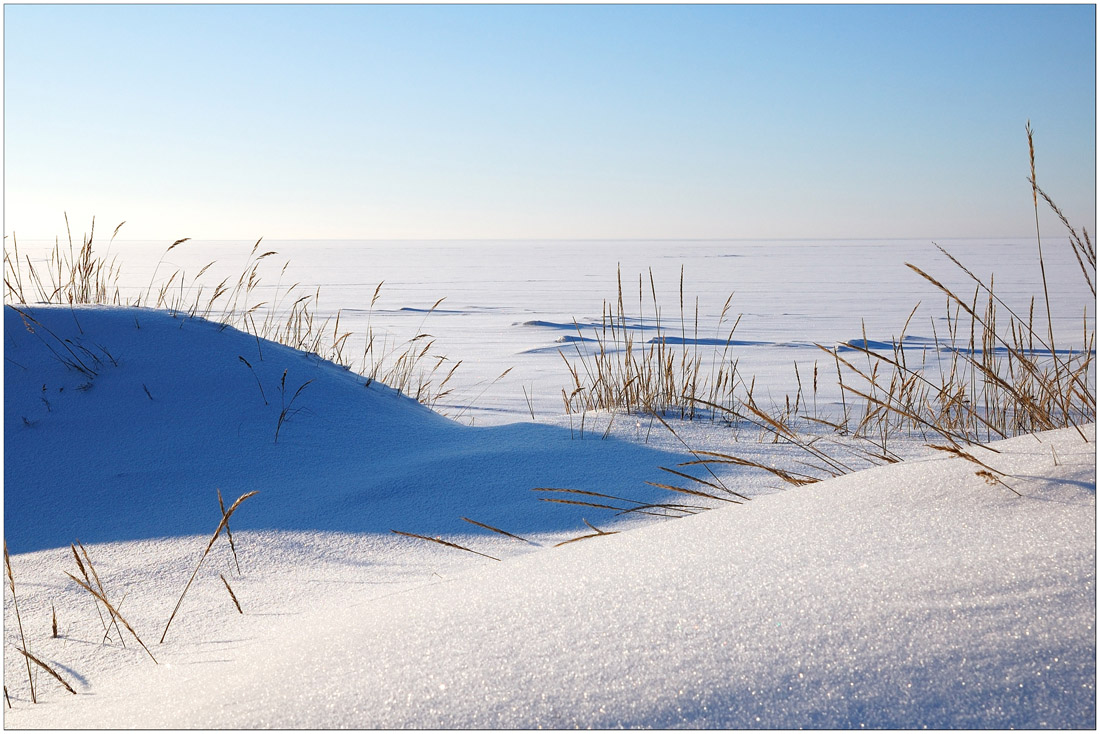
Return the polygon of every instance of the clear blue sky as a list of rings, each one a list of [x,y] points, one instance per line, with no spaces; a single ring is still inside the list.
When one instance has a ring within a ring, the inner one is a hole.
[[[128,238],[665,238],[1027,236],[1033,227],[1024,124],[1029,117],[1036,131],[1039,180],[1073,220],[1092,229],[1095,218],[1095,10],[1093,6],[34,6],[4,8],[5,233],[29,239],[63,234],[63,210],[80,230],[94,213],[104,228],[125,220]]]

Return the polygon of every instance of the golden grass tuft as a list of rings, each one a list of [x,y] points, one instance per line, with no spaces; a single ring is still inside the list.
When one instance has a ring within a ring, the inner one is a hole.
[[[423,331],[424,321],[413,338],[406,341],[376,336],[369,319],[382,291],[380,282],[371,301],[361,360],[355,362],[346,352],[354,333],[341,329],[341,312],[321,318],[320,289],[305,293],[300,283],[283,286],[282,276],[291,263],[284,264],[274,291],[264,301],[259,297],[267,261],[277,253],[272,250],[260,252],[262,238],[255,243],[236,282],[228,277],[210,287],[202,278],[215,263],[209,262],[192,277],[180,268],[157,281],[168,254],[189,241],[189,237],[175,240],[162,254],[144,291],[132,298],[124,298],[120,285],[121,271],[116,257],[96,254],[95,219],[79,247],[74,245],[66,213],[67,249],[58,238],[46,261],[37,263],[19,252],[17,236],[4,251],[4,301],[9,305],[37,303],[74,305],[115,305],[165,309],[177,316],[198,317],[235,327],[256,337],[259,359],[263,360],[262,338],[316,355],[360,374],[370,383],[377,380],[432,407],[451,392],[450,382],[461,362],[433,353],[434,337]],[[58,357],[83,368],[87,365],[63,352]],[[442,298],[426,313],[424,322],[442,302]],[[111,236],[111,243],[121,227],[121,223]]]
[[[614,303],[603,302],[600,324],[584,328],[573,320],[579,339],[572,344],[576,360],[571,363],[564,351],[559,351],[571,377],[571,388],[562,392],[567,413],[597,410],[636,412],[652,410],[675,413],[682,419],[696,419],[700,400],[722,403],[730,401],[740,380],[736,360],[729,359],[733,336],[740,317],[725,332],[732,296],[726,299],[716,329],[716,339],[725,336],[721,359],[708,361],[699,351],[699,304],[696,300],[690,330],[684,299],[684,271],[681,267],[679,286],[679,335],[669,333],[657,296],[653,272],[649,271],[649,294],[652,317],[646,315],[644,278],[639,274],[637,316],[631,314],[626,306],[621,269],[617,273],[618,293]],[[640,338],[648,332],[652,334],[646,341]]]
[[[795,487],[868,467],[902,460],[890,443],[901,437],[920,437],[935,449],[980,465],[977,476],[1020,494],[1005,481],[1006,475],[962,449],[994,440],[1056,428],[1075,428],[1084,440],[1080,425],[1095,421],[1095,327],[1088,314],[1095,301],[1084,302],[1080,342],[1055,344],[1044,249],[1038,223],[1038,201],[1043,199],[1064,226],[1071,250],[1090,291],[1095,298],[1096,252],[1086,228],[1076,229],[1036,180],[1034,135],[1029,122],[1026,128],[1038,251],[1038,273],[1047,322],[1035,318],[1035,297],[1027,315],[1013,310],[996,292],[993,275],[985,282],[942,246],[939,251],[972,283],[972,292],[962,294],[911,262],[906,266],[946,300],[946,332],[936,319],[930,320],[934,346],[907,347],[906,335],[921,304],[914,307],[889,351],[871,345],[864,328],[863,339],[836,346],[815,345],[833,361],[840,401],[833,414],[818,412],[819,368],[813,364],[813,380],[804,386],[797,362],[794,366],[798,391],[769,406],[757,402],[755,380],[741,377],[732,341],[738,318],[705,367],[697,351],[698,305],[691,320],[684,305],[684,276],[681,268],[678,349],[663,320],[651,270],[649,278],[650,318],[643,315],[644,283],[640,276],[636,319],[625,309],[621,274],[614,308],[605,301],[601,323],[577,334],[590,337],[591,349],[578,340],[572,362],[562,351],[571,384],[562,392],[567,412],[597,410],[652,415],[695,456],[680,466],[704,466],[712,478],[701,478],[661,466],[662,470],[688,480],[688,486],[648,481],[652,486],[709,500],[737,501],[709,467],[713,465],[739,466],[765,472]],[[663,417],[673,415],[689,420],[703,416],[757,429],[762,439],[795,447],[800,458],[785,466],[772,466],[728,452],[694,451]],[[560,498],[542,498],[546,501],[622,510],[606,503]],[[647,329],[655,335],[646,344],[638,345],[634,333]],[[719,321],[721,331],[731,305],[728,298]]]

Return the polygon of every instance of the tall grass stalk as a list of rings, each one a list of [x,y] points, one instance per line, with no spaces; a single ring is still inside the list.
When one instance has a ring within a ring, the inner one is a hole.
[[[13,572],[5,539],[4,544],[4,556],[6,573],[8,578],[9,586],[12,596],[14,609],[22,647],[21,652],[27,653],[27,645],[19,611]],[[29,686],[32,703],[37,703],[34,678],[31,671],[30,662],[30,658],[28,655],[26,662]]]
[[[198,562],[167,622],[159,642],[163,643],[169,628],[180,608],[184,598],[209,552],[223,529],[227,527],[230,518],[244,500],[256,495],[259,491],[252,491],[240,496],[229,508],[222,513],[221,520]]]

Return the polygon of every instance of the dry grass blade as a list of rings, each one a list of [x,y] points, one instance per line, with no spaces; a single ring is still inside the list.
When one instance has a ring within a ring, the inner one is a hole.
[[[121,621],[126,628],[133,636],[147,653],[152,660],[157,663],[156,659],[142,641],[133,628],[117,610],[97,591],[88,584],[82,581],[66,571],[66,575],[101,602],[117,620]]]
[[[640,505],[636,507],[621,511],[620,515],[635,513],[647,514],[660,517],[673,518],[696,514],[712,509],[704,506],[667,503],[652,503]],[[679,515],[670,515],[662,513],[658,513],[646,512],[655,509],[666,510],[679,513]]]
[[[605,504],[557,498],[537,498],[544,502],[566,504],[591,507],[601,509],[613,510],[619,512],[623,512],[630,508],[623,508]]]
[[[6,688],[6,684],[4,687],[4,694],[7,705],[10,710],[12,707],[7,687]]]
[[[238,575],[241,575],[238,558],[230,526],[227,519],[225,527],[227,536],[231,549]],[[221,493],[220,494],[220,487],[217,491],[219,506],[224,518],[226,511]]]
[[[51,629],[51,638],[58,638],[58,625],[57,620],[56,611],[53,604],[51,603],[52,620]]]
[[[533,488],[532,491],[541,492],[553,492],[579,494],[589,496],[626,502],[639,505],[644,504],[635,500],[607,494],[591,491],[566,488],[551,488],[541,487],[539,488]]]
[[[251,491],[239,497],[223,515],[221,521],[199,560],[172,613],[167,623],[160,639],[160,643],[163,643],[167,632],[179,609],[185,596],[209,552],[217,538],[228,523],[229,519],[243,501],[257,494],[259,491]]]
[[[746,496],[702,479],[683,472],[661,466],[659,469],[680,477],[696,482],[720,491],[726,491],[735,496],[747,501],[751,498]],[[696,462],[688,462],[682,465],[694,464]]]
[[[1038,188],[1036,176],[1034,147],[1033,142],[1033,131],[1028,120],[1026,127],[1026,131],[1028,142],[1031,173],[1030,181],[1033,188],[1033,201],[1035,213],[1036,235],[1041,276],[1047,316],[1049,340],[1052,353],[1056,353],[1053,330],[1053,318],[1050,305],[1049,292],[1039,228],[1038,199]]]
[[[974,473],[989,484],[1002,486],[1013,492],[1018,496],[1022,497],[1023,495],[1013,487],[1005,482],[999,477],[988,471],[984,470],[980,470]]]
[[[567,493],[576,494],[613,500],[630,503],[636,506],[629,508],[624,508],[601,503],[567,499],[546,497],[540,497],[539,501],[590,507],[601,509],[615,510],[619,515],[631,512],[636,512],[657,517],[669,517],[665,514],[650,512],[645,509],[648,505],[639,501],[596,492],[564,488],[535,488],[531,491]]]
[[[571,543],[591,538],[616,534],[619,532],[617,531],[604,531],[594,526],[585,519],[581,518],[583,523],[596,532],[595,533],[580,536],[558,543],[553,547],[559,547]]]
[[[697,490],[655,482],[647,481],[645,483],[655,487],[675,492],[692,495],[735,504],[744,504],[741,501]]]
[[[61,683],[62,686],[71,693],[76,695],[76,691],[52,668],[47,664],[35,656],[23,649],[16,650],[23,655],[31,662],[36,664]]]
[[[687,444],[664,418],[654,411],[647,405],[647,411],[655,418],[694,456],[698,457],[698,453]],[[704,465],[708,472],[717,483],[728,493],[735,494],[725,487],[720,478],[708,467]],[[692,403],[698,402],[706,405],[708,401],[698,400],[693,399]]]
[[[691,462],[684,462],[683,466],[708,463],[737,465],[760,469],[772,474],[786,482],[796,486],[802,486],[820,481],[820,477],[791,472],[776,468],[748,459],[718,452],[700,451],[701,456],[713,458],[704,458]]]
[[[86,582],[90,585],[91,581],[78,553],[74,544],[70,544],[71,551],[78,568]],[[110,628],[104,619],[97,603],[93,600],[93,604],[101,621],[101,625],[106,635]]]
[[[261,383],[258,376],[249,361],[242,356],[239,355],[239,361],[249,368],[253,375],[256,381],[261,394],[261,396],[266,406],[269,405]]]
[[[471,549],[463,546],[440,539],[408,532],[391,529],[391,532],[396,534],[420,539],[428,541],[468,552],[500,562],[500,559]]]
[[[76,543],[84,557],[85,561],[85,566],[81,567],[82,573],[85,567],[91,571],[92,579],[99,590],[103,598],[107,598],[106,591],[100,580],[88,553],[78,538]],[[118,627],[117,620],[112,616],[112,621],[119,636],[120,643],[125,647],[125,643],[121,631]],[[86,581],[91,584],[88,580],[85,573]]]
[[[282,400],[282,408],[278,419],[273,442],[277,444],[282,425],[289,421],[291,416],[295,415],[298,411],[292,410],[292,406],[301,392],[315,380],[312,379],[308,380],[297,388],[288,404],[285,400],[285,387],[288,370],[284,370],[280,385]]]
[[[476,521],[466,517],[461,517],[462,520],[472,524],[520,541],[537,546],[538,544],[517,535],[508,532],[487,524]]]
[[[955,446],[946,446],[942,445],[926,444],[928,447],[941,452],[949,453],[955,456],[976,464],[989,471],[1001,476],[1010,476],[986,464],[967,452]]]
[[[219,576],[223,582],[231,598],[239,613],[243,615],[243,611],[235,594],[227,580],[225,578],[223,574],[219,574]]]
[[[23,651],[26,651],[27,647],[19,613],[14,578],[8,550],[5,539],[4,544],[4,555],[6,571],[13,600],[13,604],[20,636]],[[32,703],[36,703],[36,696],[33,676],[31,671],[29,657],[27,663],[27,671]]]

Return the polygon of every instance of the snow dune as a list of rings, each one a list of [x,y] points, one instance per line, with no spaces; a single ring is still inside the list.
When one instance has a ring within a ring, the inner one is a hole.
[[[569,507],[540,502],[531,488],[590,485],[612,495],[621,489],[646,502],[659,494],[643,482],[685,456],[617,440],[574,441],[568,428],[532,424],[471,428],[448,420],[393,390],[310,355],[209,322],[144,309],[40,308],[20,309],[35,321],[32,334],[14,309],[5,307],[5,432],[6,538],[12,553],[67,546],[76,536],[89,543],[209,533],[218,522],[215,487],[232,499],[252,489],[263,493],[237,521],[242,529],[259,529],[438,533],[471,530],[460,518],[476,507],[486,509],[476,520],[519,533],[585,527]],[[79,358],[95,376],[65,365]],[[278,426],[285,406],[288,420]]]
[[[985,483],[960,459],[934,455],[777,493],[679,520],[619,525],[622,532],[554,548],[546,546],[578,534],[577,509],[537,502],[531,486],[588,486],[641,497],[656,468],[683,457],[623,440],[572,440],[569,430],[536,424],[477,429],[457,426],[391,391],[312,358],[208,323],[135,310],[33,308],[27,312],[58,336],[27,332],[18,314],[5,308],[5,524],[29,646],[75,684],[75,697],[39,679],[40,704],[29,703],[9,596],[5,600],[5,682],[14,699],[4,725],[17,728],[220,727],[777,727],[1090,728],[1095,726],[1095,429],[1066,430],[1002,441],[980,457],[1005,472],[1022,496]],[[103,633],[91,604],[63,575],[72,563],[66,546],[76,534],[88,543],[108,587],[127,599],[122,608],[161,662],[155,666],[135,645],[99,644]],[[229,498],[259,488],[232,523],[244,573],[238,577],[221,539],[162,646],[153,644],[217,519],[215,485]],[[501,563],[387,533],[394,524],[417,533],[465,532],[462,541],[505,559]],[[471,528],[461,514],[532,536],[540,548]],[[288,399],[307,379],[291,417],[274,442],[284,369]],[[93,378],[63,364],[65,339],[97,373]],[[231,579],[247,613],[231,611],[218,572]],[[63,617],[61,638],[48,638],[50,604]]]

